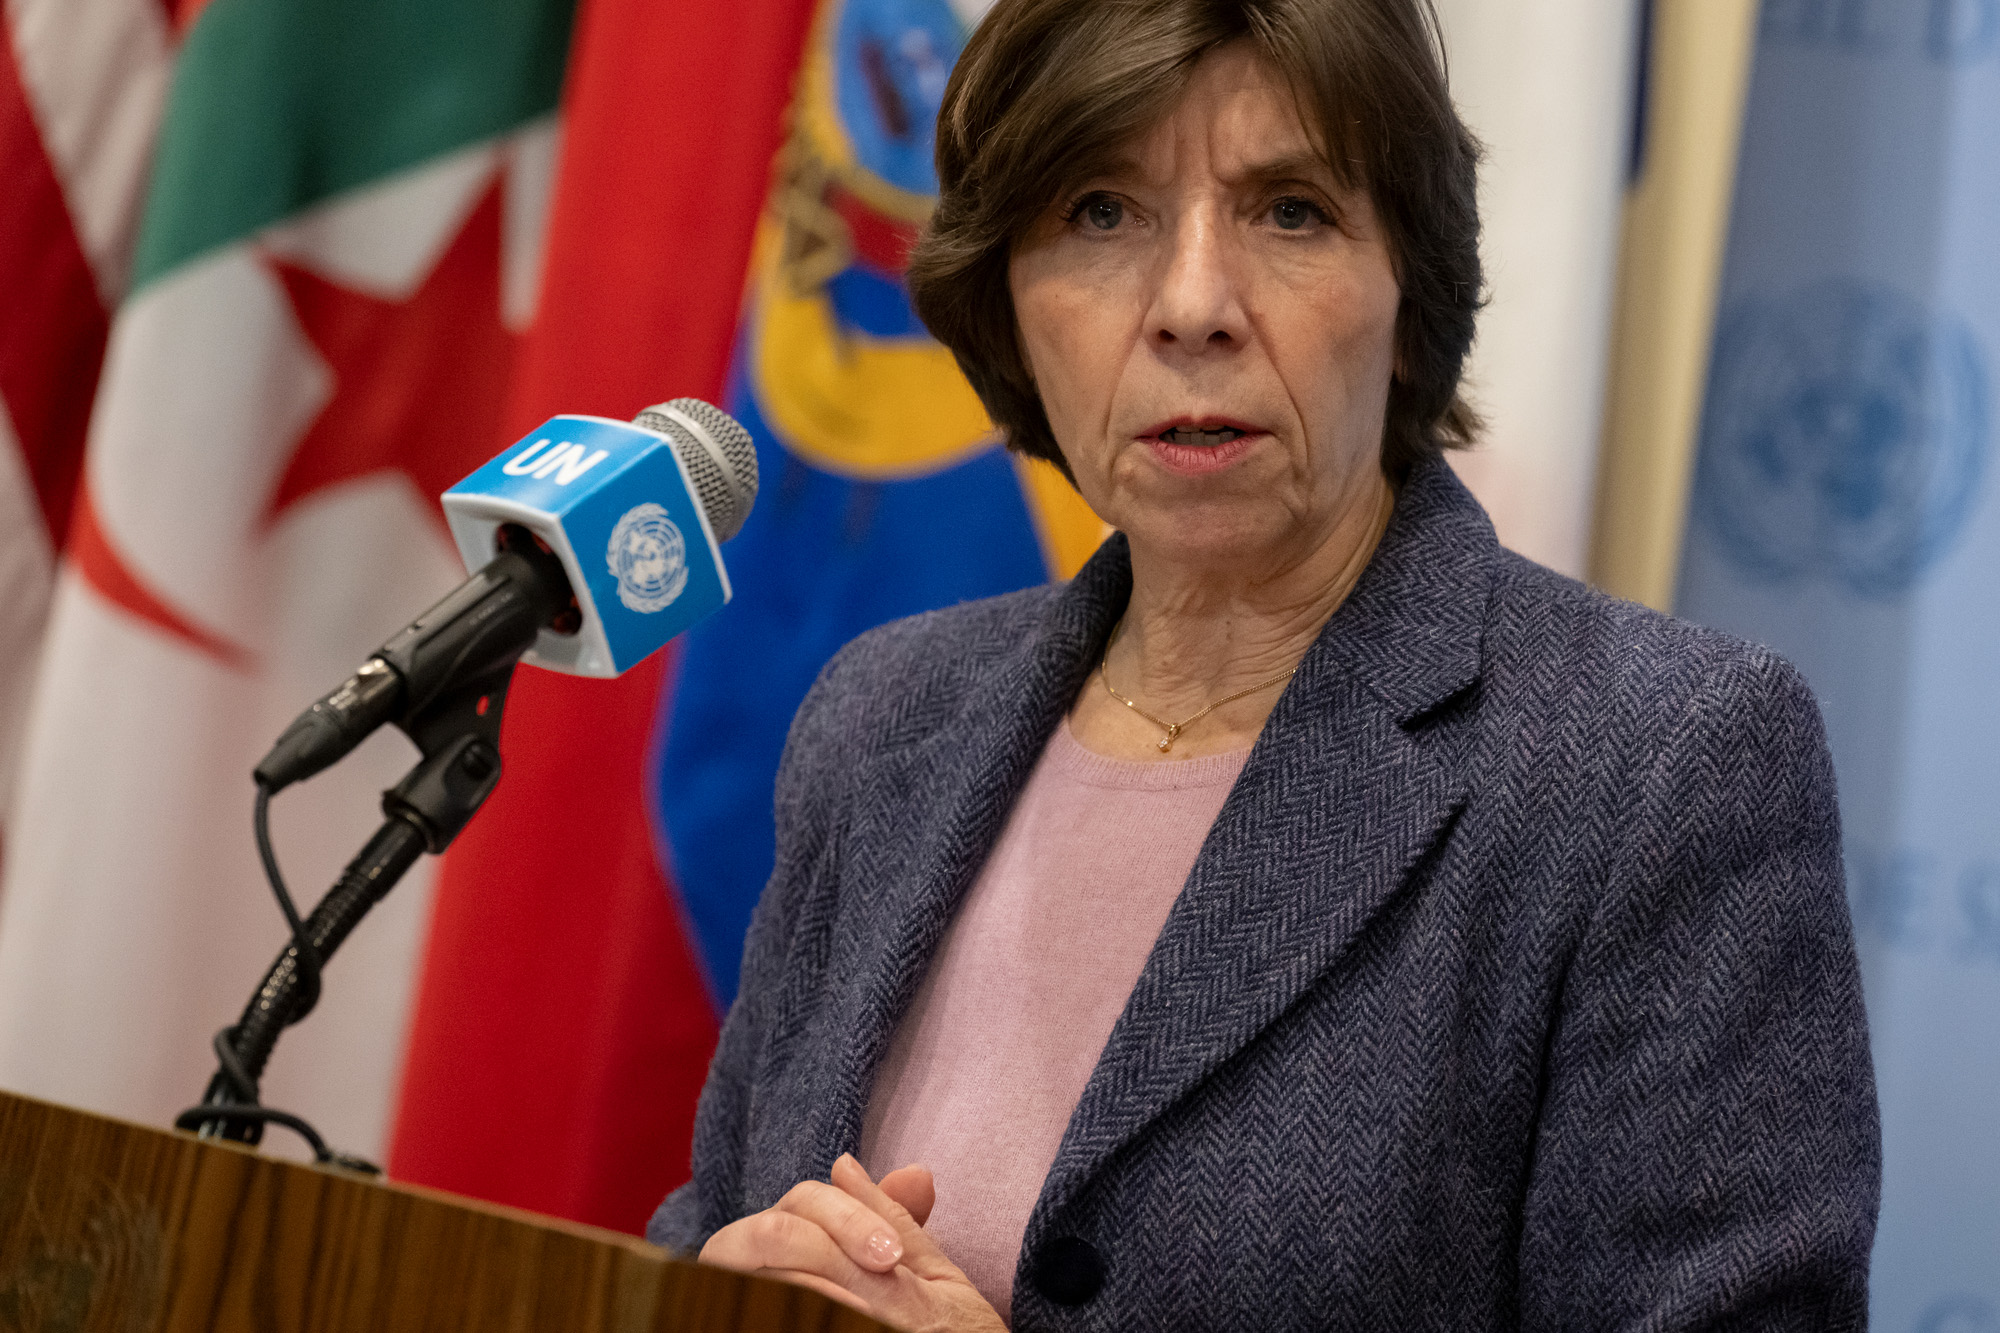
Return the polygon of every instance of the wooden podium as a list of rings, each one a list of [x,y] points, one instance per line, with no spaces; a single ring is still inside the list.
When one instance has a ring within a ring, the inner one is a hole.
[[[749,1330],[873,1333],[886,1327],[808,1290],[688,1263],[629,1236],[346,1173],[267,1157],[238,1146],[126,1123],[0,1092],[0,1332],[75,1333],[331,1333],[348,1330],[506,1330],[521,1333],[728,1333]]]

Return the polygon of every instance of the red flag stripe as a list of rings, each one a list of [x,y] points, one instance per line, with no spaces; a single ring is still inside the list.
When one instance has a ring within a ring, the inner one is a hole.
[[[53,547],[60,550],[66,535],[81,464],[87,421],[107,337],[107,319],[93,274],[77,238],[57,176],[42,143],[19,73],[12,29],[0,25],[0,182],[0,291],[6,291],[9,309],[0,324],[0,395],[5,398]]]
[[[638,0],[587,0],[575,43],[564,113],[564,145],[550,221],[540,309],[513,392],[513,423],[523,431],[558,409],[625,417],[666,396],[721,393],[757,216],[762,209],[798,59],[812,15],[812,0],[751,0],[739,5],[665,5]],[[672,73],[678,95],[648,94],[643,70]]]
[[[390,1162],[396,1176],[635,1231],[669,1188],[687,1178],[694,1105],[717,1029],[711,1000],[662,868],[649,814],[649,741],[666,673],[655,661],[610,684],[519,672],[502,741],[509,777],[445,859],[414,1019]],[[565,93],[564,136],[538,320],[525,339],[512,416],[516,433],[561,410],[628,416],[651,401],[683,394],[718,397],[724,382],[750,248],[812,9],[811,0],[750,0],[738,5],[665,5],[653,0],[586,0]],[[679,94],[658,95],[663,73]]]
[[[17,80],[44,152],[61,187],[76,238],[93,270],[102,303],[115,308],[128,281],[154,142],[163,116],[174,56],[172,28],[160,11],[159,0],[8,0],[5,7]]]

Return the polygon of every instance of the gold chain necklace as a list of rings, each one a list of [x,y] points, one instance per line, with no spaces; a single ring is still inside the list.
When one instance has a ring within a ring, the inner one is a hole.
[[[1120,693],[1110,683],[1108,673],[1108,656],[1122,630],[1122,619],[1114,628],[1100,665],[1100,676],[1107,694],[1144,719],[1163,730],[1163,734],[1156,747],[1163,752],[1169,752],[1172,744],[1186,728],[1220,707],[1288,680],[1296,673],[1296,667],[1238,692],[1212,702],[1179,723],[1168,722],[1146,711],[1135,700]]]

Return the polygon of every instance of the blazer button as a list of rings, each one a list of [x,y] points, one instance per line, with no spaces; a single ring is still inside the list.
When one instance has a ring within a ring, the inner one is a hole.
[[[1099,1253],[1088,1241],[1075,1237],[1058,1237],[1045,1245],[1036,1257],[1030,1276],[1033,1287],[1054,1304],[1069,1307],[1080,1306],[1090,1301],[1102,1288],[1105,1277],[1105,1265]]]

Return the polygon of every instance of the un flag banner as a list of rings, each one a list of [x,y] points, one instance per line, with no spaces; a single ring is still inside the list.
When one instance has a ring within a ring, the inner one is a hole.
[[[1826,714],[1841,790],[1850,900],[1863,961],[1883,1115],[1886,1178],[1872,1279],[1873,1326],[1896,1333],[2000,1333],[2000,689],[2000,489],[1994,461],[1995,357],[2000,345],[2000,16],[2000,0],[1862,1],[1836,6],[1767,0],[1750,98],[1677,605],[1679,613],[1774,646],[1808,674]]]

